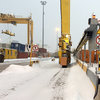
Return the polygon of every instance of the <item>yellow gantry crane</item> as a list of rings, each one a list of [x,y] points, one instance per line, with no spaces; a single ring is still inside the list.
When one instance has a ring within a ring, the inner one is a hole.
[[[0,23],[9,23],[14,25],[19,24],[27,24],[27,38],[28,36],[27,40],[27,44],[32,44],[33,42],[33,21],[31,17],[27,18],[20,18],[10,14],[6,14],[0,13]],[[6,32],[4,33],[8,33],[10,32]],[[30,40],[31,37],[31,42]]]
[[[19,24],[27,24],[27,43],[28,45],[31,44],[31,48],[30,61],[30,65],[32,65],[31,60],[32,53],[33,41],[33,21],[31,17],[25,18],[20,18],[10,14],[6,14],[0,13],[0,23],[8,23],[9,25],[9,23],[14,25]],[[8,35],[15,35],[13,34],[7,30],[8,31],[5,31],[1,32],[4,33]],[[2,58],[2,57],[1,56],[1,58]],[[4,57],[3,56],[3,58],[4,58]]]
[[[68,67],[66,66],[70,63],[71,59],[71,47],[72,45],[70,33],[70,0],[61,0],[61,37],[59,39],[59,62],[62,66],[63,67]]]

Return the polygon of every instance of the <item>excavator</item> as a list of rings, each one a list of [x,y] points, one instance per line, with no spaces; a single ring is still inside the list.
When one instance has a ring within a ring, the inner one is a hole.
[[[66,66],[67,68],[71,61],[71,47],[72,45],[70,31],[70,0],[60,0],[61,4],[61,37],[59,39],[59,49],[58,53],[59,57],[59,64],[63,66],[62,67],[66,68]]]

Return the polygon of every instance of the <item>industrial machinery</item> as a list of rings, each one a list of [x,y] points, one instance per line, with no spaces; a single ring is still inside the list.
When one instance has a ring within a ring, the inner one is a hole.
[[[27,24],[27,38],[28,36],[27,40],[27,44],[32,46],[31,47],[32,49],[33,44],[33,21],[31,17],[25,18],[16,17],[16,16],[10,14],[6,14],[0,13],[0,23],[4,23],[2,24],[6,23],[15,25],[18,24]],[[13,36],[15,35],[7,30],[5,31],[3,31],[1,32],[11,36]],[[0,61],[3,62],[4,61],[4,57],[2,56],[3,54],[4,53],[0,52]],[[31,38],[31,39],[30,40],[30,38]],[[32,55],[32,54],[31,53],[31,55]]]
[[[68,67],[66,66],[70,63],[71,59],[71,47],[72,45],[70,33],[70,0],[61,0],[61,37],[59,39],[59,62],[62,66],[63,67]]]
[[[4,23],[8,23],[9,24],[9,23],[14,25],[16,25],[16,24],[27,24],[27,36],[28,38],[27,38],[27,44],[30,44],[33,43],[33,21],[31,17],[28,17],[28,18],[20,18],[10,14],[3,14],[3,13],[0,13],[0,23],[3,23],[4,24]],[[31,41],[30,41],[30,37],[31,37]],[[32,42],[30,43],[30,42]]]

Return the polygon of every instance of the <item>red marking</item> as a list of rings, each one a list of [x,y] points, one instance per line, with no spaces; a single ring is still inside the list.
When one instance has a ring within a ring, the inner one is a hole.
[[[96,37],[96,43],[100,45],[100,35]]]
[[[33,49],[33,51],[37,52],[39,49],[38,45],[34,45],[32,49]]]

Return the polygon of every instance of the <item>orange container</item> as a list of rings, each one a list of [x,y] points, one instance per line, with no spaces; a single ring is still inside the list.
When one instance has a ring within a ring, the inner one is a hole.
[[[96,63],[98,63],[98,51],[96,51]]]
[[[89,63],[89,51],[87,50],[82,50],[81,53],[81,60],[86,62]],[[86,57],[84,59],[84,54],[86,54]]]

